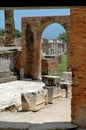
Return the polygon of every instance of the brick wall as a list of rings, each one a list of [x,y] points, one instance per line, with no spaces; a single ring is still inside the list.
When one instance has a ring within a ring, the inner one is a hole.
[[[45,75],[53,75],[57,74],[57,60],[53,59],[43,59],[42,62],[42,74]]]
[[[70,18],[70,38],[69,36],[70,42],[70,53],[71,61],[71,65],[73,76],[72,94],[72,98],[71,107],[72,107],[71,112],[72,121],[75,125],[76,124],[81,127],[85,127],[86,129],[86,6],[82,7],[71,7]]]

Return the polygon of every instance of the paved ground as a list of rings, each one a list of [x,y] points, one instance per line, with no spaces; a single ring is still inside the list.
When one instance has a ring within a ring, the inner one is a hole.
[[[57,102],[56,100],[53,104],[49,104],[47,105],[43,108],[36,112],[1,112],[0,115],[0,121],[4,121],[17,122],[15,121],[20,122],[25,122],[36,123],[51,122],[66,122],[64,121],[70,122],[71,120],[71,113],[70,100],[67,98],[59,98]]]
[[[62,97],[57,99],[52,103],[54,104],[48,104],[43,107],[43,108],[36,112],[30,112],[32,111],[26,112],[1,112],[0,115],[0,121],[5,121],[16,122],[14,121],[23,122],[37,123],[50,122],[63,122],[65,121],[70,122],[71,120],[71,104],[70,106],[71,100],[71,96],[67,97],[69,98],[62,98]],[[4,91],[3,95],[1,92],[2,96],[6,95],[11,94],[14,92],[15,94],[15,89],[11,92],[10,90],[7,94],[7,89],[9,90],[7,86],[11,86],[12,89],[12,84],[14,89],[15,85],[20,89],[22,90],[22,88],[23,87],[23,89],[27,89],[28,84],[30,86],[34,86],[34,84],[37,86],[43,86],[43,83],[39,82],[25,81],[12,81],[14,82],[5,83],[0,86],[1,88],[4,87]],[[21,88],[20,86],[21,86],[22,86]],[[4,100],[4,97],[3,98]]]
[[[53,104],[48,104],[43,107],[43,108],[36,112],[28,111],[30,112],[0,112],[0,121],[1,123],[12,122],[10,123],[15,122],[19,122],[19,123],[23,122],[25,123],[29,122],[27,123],[38,124],[46,124],[46,127],[48,123],[48,126],[51,125],[50,128],[52,125],[52,128],[54,123],[54,126],[59,124],[61,123],[70,122],[71,122],[71,93],[68,98],[63,98],[61,97],[55,100],[54,100]],[[7,93],[7,86],[11,86],[12,89],[12,84],[17,85],[19,89],[19,86],[24,86],[22,87],[24,88],[25,84],[27,86],[32,84],[33,87],[35,83],[38,87],[41,83],[39,80],[39,82],[25,81],[13,81],[15,82],[10,82],[6,84],[5,82],[5,84],[1,84],[1,89],[3,85],[4,89],[5,87],[4,94]],[[26,87],[25,87],[26,90],[28,88]],[[62,127],[62,123],[60,126]],[[63,124],[64,126],[66,125],[64,124]],[[41,130],[40,127],[39,130]],[[47,130],[46,128],[45,130]],[[43,86],[43,83],[42,84]],[[20,88],[22,89],[21,87]]]

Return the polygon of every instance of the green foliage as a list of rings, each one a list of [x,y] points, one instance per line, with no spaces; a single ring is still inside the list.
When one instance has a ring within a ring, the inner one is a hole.
[[[21,34],[19,30],[15,29],[15,37],[17,38],[21,37]]]
[[[58,70],[58,75],[60,75],[63,71],[67,71],[67,56],[66,55],[62,55],[61,63],[59,64],[58,65],[58,69],[57,72]]]
[[[4,36],[5,30],[1,28],[0,29],[0,36]]]
[[[68,33],[64,32],[60,34],[59,33],[58,39],[63,41],[63,43],[67,43],[67,34]]]
[[[60,76],[61,73],[65,71],[67,71],[67,56],[66,55],[62,55],[61,63],[59,65],[58,63],[57,73],[59,74],[56,74]]]
[[[21,37],[21,32],[19,30],[15,29],[15,37],[17,38]],[[4,36],[5,30],[5,29],[0,28],[0,36]]]
[[[57,70],[57,74],[55,75],[60,76],[62,72],[67,71],[67,55],[62,55],[61,59],[61,63],[58,64]]]

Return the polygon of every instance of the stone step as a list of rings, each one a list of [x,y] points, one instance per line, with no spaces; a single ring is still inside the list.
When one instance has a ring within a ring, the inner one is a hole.
[[[10,76],[8,77],[0,78],[0,83],[4,83],[17,80],[17,76]]]
[[[0,122],[0,130],[29,130],[29,129],[31,125],[30,123],[18,122]]]
[[[77,126],[72,124],[73,123],[67,122],[54,122],[50,123],[52,122],[48,123],[38,124],[33,124],[26,122],[0,122],[0,130],[77,130]]]

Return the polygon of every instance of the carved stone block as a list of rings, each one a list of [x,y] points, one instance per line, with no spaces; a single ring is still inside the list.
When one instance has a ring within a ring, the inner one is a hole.
[[[47,98],[47,90],[46,89],[43,89],[39,90],[33,90],[29,91],[26,93],[22,93],[21,96],[21,100],[22,110],[25,111],[37,111],[42,108],[46,105],[48,101]]]

